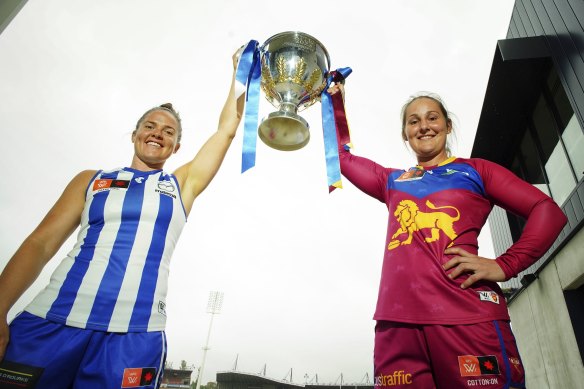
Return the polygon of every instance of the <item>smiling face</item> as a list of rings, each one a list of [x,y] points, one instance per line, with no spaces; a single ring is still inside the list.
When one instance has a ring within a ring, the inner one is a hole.
[[[405,109],[403,119],[403,128],[402,135],[409,144],[416,155],[418,162],[421,166],[434,166],[447,159],[448,155],[446,144],[447,138],[452,129],[452,121],[447,117],[447,113],[438,101],[427,97],[420,97],[412,101]]]
[[[154,170],[161,169],[168,158],[180,148],[179,138],[179,124],[175,117],[169,112],[163,109],[157,109],[145,115],[132,135],[132,141],[134,144],[134,155],[131,167],[140,170]]]

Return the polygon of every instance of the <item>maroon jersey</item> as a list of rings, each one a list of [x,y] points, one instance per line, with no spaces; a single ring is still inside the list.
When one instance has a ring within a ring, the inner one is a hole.
[[[459,286],[469,275],[461,275],[452,281],[441,266],[454,256],[443,254],[446,248],[456,246],[474,254],[478,254],[477,238],[493,206],[497,205],[526,219],[527,223],[520,239],[496,260],[508,278],[513,277],[539,259],[550,247],[566,222],[566,217],[553,200],[538,189],[522,180],[506,169],[494,163],[480,159],[450,158],[438,166],[412,168],[407,171],[383,167],[365,158],[354,156],[340,148],[341,172],[359,189],[386,204],[389,214],[384,258],[375,319],[420,324],[466,324],[509,319],[505,300],[497,282],[478,281],[466,290]]]

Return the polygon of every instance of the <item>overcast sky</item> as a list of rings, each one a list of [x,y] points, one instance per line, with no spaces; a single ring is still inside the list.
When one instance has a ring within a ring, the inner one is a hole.
[[[0,36],[0,121],[6,177],[0,183],[0,269],[50,208],[71,178],[81,170],[129,166],[133,151],[130,136],[136,121],[147,108],[170,101],[181,113],[184,131],[181,150],[164,166],[169,172],[189,160],[213,132],[230,83],[232,52],[252,38],[262,42],[276,33],[293,30],[309,33],[323,43],[330,55],[332,68],[351,67],[353,72],[347,81],[346,105],[356,154],[366,156],[385,166],[407,168],[416,162],[401,140],[399,110],[410,94],[423,90],[439,93],[455,115],[458,134],[454,155],[469,157],[497,41],[506,37],[514,0],[490,0],[296,1],[174,0],[30,0]],[[373,321],[388,216],[386,207],[343,180],[344,189],[328,193],[319,103],[300,113],[311,125],[311,142],[302,150],[290,152],[273,151],[258,140],[256,168],[240,175],[242,132],[241,128],[217,177],[196,202],[172,260],[167,308],[168,361],[178,368],[182,359],[199,368],[210,319],[206,311],[210,290],[224,292],[222,312],[214,318],[203,381],[214,381],[216,371],[236,370],[258,374],[266,366],[267,377],[284,379],[292,369],[294,383],[304,383],[306,379],[335,383],[342,373],[344,382],[361,382],[367,374],[372,377]],[[10,313],[13,318],[48,281],[52,270],[73,244],[74,234]],[[479,253],[488,258],[494,256],[487,226],[481,235]],[[260,118],[276,110],[262,97]]]

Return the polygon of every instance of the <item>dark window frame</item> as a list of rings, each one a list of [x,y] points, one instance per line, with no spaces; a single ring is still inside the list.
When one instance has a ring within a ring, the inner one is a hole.
[[[555,69],[551,67],[549,75],[546,78],[546,82],[542,83],[540,95],[543,99],[545,105],[545,109],[548,109],[551,115],[551,127],[548,131],[554,131],[561,146],[569,167],[574,183],[574,189],[578,186],[579,181],[565,143],[562,136],[561,128],[565,128],[567,123],[564,124],[548,83],[551,77],[555,77],[554,85],[560,88],[566,93],[562,85],[559,81],[558,75]],[[533,119],[537,104],[531,110],[524,135],[525,137],[529,133],[535,146],[535,157],[543,179],[548,191],[553,197],[553,193],[551,189],[549,177],[545,168],[544,159],[544,151],[542,146],[542,142],[536,129]],[[513,242],[516,242],[519,238],[525,225],[525,220],[517,215],[507,212],[508,220]],[[527,178],[529,176],[525,162],[525,157],[521,149],[522,140],[516,146],[514,153],[517,157],[519,171],[514,171],[514,173],[523,179],[532,184]]]

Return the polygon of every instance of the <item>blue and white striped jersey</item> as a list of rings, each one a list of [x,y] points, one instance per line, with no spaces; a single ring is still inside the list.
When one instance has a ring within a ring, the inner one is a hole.
[[[180,189],[175,177],[161,170],[144,172],[129,168],[106,171],[99,171],[87,187],[85,208],[82,213],[77,243],[56,269],[48,286],[27,306],[26,311],[49,320],[76,327],[113,332],[139,332],[164,330],[166,321],[165,306],[170,259],[186,220],[186,215],[180,195]]]

